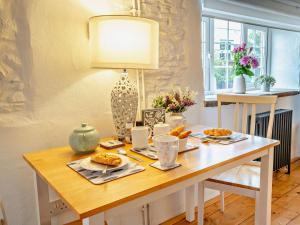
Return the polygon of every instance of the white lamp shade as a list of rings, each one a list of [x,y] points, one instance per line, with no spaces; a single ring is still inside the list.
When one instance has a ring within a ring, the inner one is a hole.
[[[90,18],[89,25],[89,34],[91,49],[91,66],[101,68],[125,68],[158,69],[159,53],[159,26],[158,22],[148,19],[130,16],[98,16]]]

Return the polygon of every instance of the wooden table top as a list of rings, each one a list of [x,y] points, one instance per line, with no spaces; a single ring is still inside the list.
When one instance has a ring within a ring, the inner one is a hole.
[[[100,185],[94,185],[67,166],[66,163],[85,157],[89,157],[86,155],[75,155],[69,147],[63,147],[28,153],[24,154],[24,158],[30,165],[61,197],[81,218],[84,218],[107,210],[129,201],[193,177],[209,171],[223,165],[273,147],[279,144],[279,141],[254,136],[250,136],[247,140],[228,145],[212,144],[200,144],[199,149],[179,154],[178,159],[182,166],[166,172],[148,166],[155,161],[131,152],[129,152],[144,160],[141,164],[147,169],[145,171],[125,177]],[[202,126],[196,126],[191,130],[198,132],[206,128]],[[114,150],[107,150],[99,148],[97,152],[101,151],[114,152]],[[130,146],[124,147],[129,151]]]

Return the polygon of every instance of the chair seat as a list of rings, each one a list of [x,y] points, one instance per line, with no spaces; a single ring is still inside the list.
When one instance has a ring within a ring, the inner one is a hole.
[[[250,164],[246,164],[234,168],[227,171],[211,178],[207,179],[207,181],[219,183],[238,187],[259,191],[260,187],[260,166],[259,166],[255,164],[254,165]]]

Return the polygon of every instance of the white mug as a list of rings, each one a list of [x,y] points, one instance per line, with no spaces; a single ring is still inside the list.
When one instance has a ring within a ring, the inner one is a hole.
[[[173,136],[169,135],[159,135],[153,137],[153,140],[155,148],[158,153],[158,157],[161,167],[171,167],[175,165],[178,154],[179,146],[179,141],[178,137]]]
[[[150,128],[149,127],[141,126],[136,126],[138,127],[134,127],[131,129],[132,139],[132,147],[135,149],[140,149],[138,150],[145,149],[148,147],[148,139],[150,138],[151,132]]]
[[[168,134],[170,130],[170,125],[168,124],[158,123],[160,124],[155,124],[153,130],[153,135],[155,136],[164,134]]]

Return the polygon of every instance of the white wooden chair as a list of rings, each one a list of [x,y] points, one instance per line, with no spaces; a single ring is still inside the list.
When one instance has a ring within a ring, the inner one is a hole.
[[[255,224],[257,224],[258,199],[260,191],[260,162],[250,162],[246,164],[232,169],[209,179],[204,182],[204,187],[220,191],[221,211],[224,211],[224,191],[228,192],[251,197],[256,199],[255,212]],[[256,104],[267,104],[271,106],[268,128],[267,129],[267,138],[271,138],[276,104],[277,100],[277,96],[258,96],[236,95],[228,94],[226,95],[218,95],[217,99],[218,101],[218,127],[221,127],[222,123],[221,116],[221,108],[222,102],[229,103],[235,103],[234,120],[234,131],[246,133],[248,118],[248,110],[250,103],[252,107],[250,129],[250,134],[254,135],[255,130],[256,110]],[[243,109],[242,116],[242,128],[240,131],[239,121],[240,110],[241,104]],[[203,215],[199,215],[199,224],[203,224]],[[203,196],[203,190],[198,194]],[[204,203],[203,198],[199,197]]]

